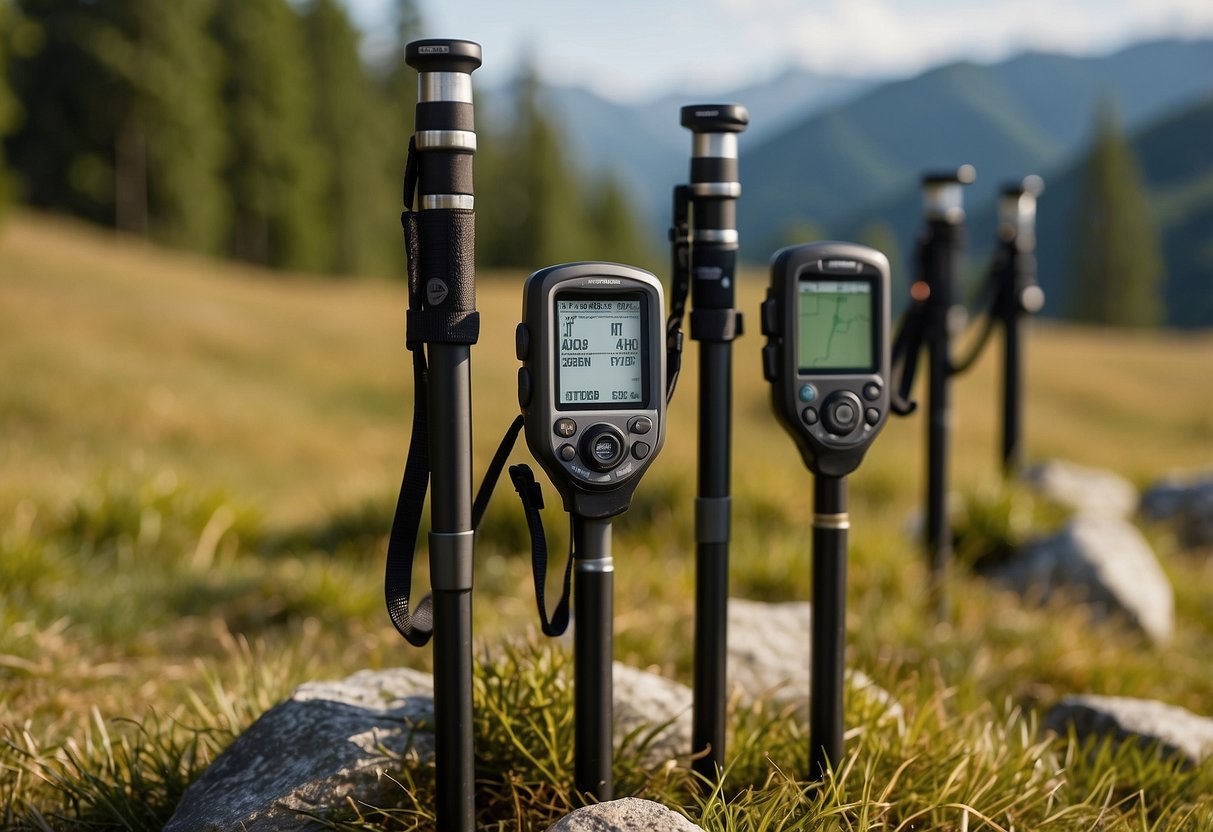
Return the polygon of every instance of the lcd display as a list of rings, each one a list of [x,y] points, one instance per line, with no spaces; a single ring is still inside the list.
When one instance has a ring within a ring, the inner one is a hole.
[[[633,408],[645,405],[643,323],[642,300],[638,297],[558,297],[556,301],[556,405],[561,409]]]
[[[802,375],[818,371],[874,372],[873,314],[874,308],[871,282],[863,280],[830,280],[801,278],[798,288],[798,366]]]

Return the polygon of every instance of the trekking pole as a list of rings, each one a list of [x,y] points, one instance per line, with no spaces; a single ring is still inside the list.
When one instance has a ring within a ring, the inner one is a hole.
[[[742,334],[742,315],[735,307],[736,264],[738,245],[736,202],[740,194],[737,137],[748,125],[748,112],[741,105],[695,105],[681,108],[681,124],[693,132],[690,184],[685,191],[690,206],[689,249],[684,275],[689,276],[691,306],[690,335],[699,345],[698,458],[698,491],[695,504],[696,572],[692,741],[694,771],[713,782],[725,766],[725,715],[727,696],[727,621],[731,495],[732,360],[733,340]]]
[[[479,338],[479,317],[475,307],[473,157],[476,147],[470,74],[482,64],[480,44],[463,40],[430,39],[407,44],[405,61],[419,72],[419,95],[405,178],[403,222],[409,263],[409,301],[406,342],[414,358],[414,419],[408,459],[389,543],[385,591],[392,622],[411,644],[422,646],[433,636],[434,721],[437,828],[443,832],[471,832],[474,828],[474,760],[472,726],[472,626],[471,603],[473,549],[470,348]],[[413,554],[427,487],[432,487],[428,544],[432,593],[409,614]]]

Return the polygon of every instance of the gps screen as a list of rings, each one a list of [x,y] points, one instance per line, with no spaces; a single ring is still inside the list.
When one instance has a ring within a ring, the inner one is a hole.
[[[642,299],[638,296],[586,297],[556,297],[556,406],[560,409],[625,409],[645,406]]]
[[[861,280],[830,280],[800,278],[798,289],[798,366],[801,374],[810,374],[815,371],[837,371],[874,372],[873,309],[872,283]]]

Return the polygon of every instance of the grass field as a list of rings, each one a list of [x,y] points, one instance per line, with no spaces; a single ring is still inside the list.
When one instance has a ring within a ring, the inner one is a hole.
[[[407,445],[411,379],[403,338],[405,296],[399,284],[289,277],[173,254],[46,218],[17,215],[0,233],[0,817],[14,828],[160,828],[189,780],[254,717],[305,679],[343,676],[363,667],[427,666],[428,653],[407,646],[392,630],[382,606],[382,550]],[[1080,606],[1033,609],[963,573],[952,576],[953,619],[937,626],[926,613],[925,574],[909,525],[922,493],[922,415],[891,423],[853,480],[847,659],[893,693],[907,716],[893,725],[850,705],[848,759],[827,789],[804,790],[804,727],[762,709],[733,715],[735,764],[718,797],[696,798],[685,771],[642,772],[620,759],[622,787],[678,806],[708,829],[1213,829],[1213,763],[1187,770],[1136,749],[1084,749],[1071,739],[1038,738],[1033,728],[1041,710],[1069,692],[1153,697],[1213,716],[1213,552],[1183,552],[1165,528],[1146,528],[1176,589],[1177,632],[1169,646],[1155,647],[1113,623],[1093,624]],[[1111,468],[1144,486],[1168,472],[1213,469],[1213,335],[1140,333],[1038,324],[1029,344],[1028,454]],[[616,529],[617,658],[689,681],[696,358],[692,341],[664,449]],[[758,358],[761,338],[753,331],[736,344],[733,594],[766,600],[807,599],[811,483],[789,441],[772,421]],[[514,655],[485,664],[482,696],[513,675],[511,713],[528,718],[532,688],[569,675],[563,655],[532,643],[535,617],[523,525],[507,485],[490,508],[477,550],[475,622],[486,645],[523,642]],[[481,472],[515,411],[513,333],[521,301],[521,274],[486,274],[478,282],[484,332],[473,352],[476,470]],[[482,820],[487,828],[541,829],[569,803],[567,789],[547,785],[488,715],[479,724],[485,779]],[[954,490],[960,501],[1007,501],[996,467],[996,348],[956,388]],[[428,772],[404,771],[421,807],[345,821],[349,827],[427,828]],[[754,330],[765,278],[758,272],[742,283],[741,301]],[[559,507],[546,511],[549,535],[564,540]]]

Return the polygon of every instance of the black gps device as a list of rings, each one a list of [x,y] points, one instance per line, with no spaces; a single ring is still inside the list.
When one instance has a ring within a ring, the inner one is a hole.
[[[794,439],[812,473],[840,478],[856,469],[887,418],[890,400],[887,381],[890,361],[890,278],[887,257],[874,249],[850,243],[826,242],[783,248],[772,257],[770,287],[761,308],[761,327],[768,340],[763,349],[763,376],[772,384],[772,404],[779,420]]]
[[[638,480],[660,449],[663,440],[665,411],[665,355],[663,337],[664,300],[661,285],[650,272],[614,263],[584,262],[549,267],[533,273],[525,282],[522,319],[516,331],[516,354],[523,364],[518,373],[518,393],[528,445],[561,494],[567,511],[582,517],[611,517],[627,509]]]

